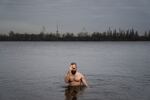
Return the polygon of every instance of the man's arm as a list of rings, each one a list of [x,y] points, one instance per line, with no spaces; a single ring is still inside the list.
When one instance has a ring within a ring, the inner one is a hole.
[[[66,75],[64,80],[65,80],[66,83],[69,83],[69,70]]]
[[[84,75],[83,74],[81,79],[83,84],[87,87],[88,87],[88,85]]]

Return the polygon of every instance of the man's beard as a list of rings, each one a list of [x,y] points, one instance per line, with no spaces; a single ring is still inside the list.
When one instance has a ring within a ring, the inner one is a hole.
[[[72,70],[71,72],[74,76],[76,73],[76,71]]]

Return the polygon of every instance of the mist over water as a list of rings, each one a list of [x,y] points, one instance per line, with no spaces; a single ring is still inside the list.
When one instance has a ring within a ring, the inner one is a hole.
[[[149,92],[150,94],[150,69],[149,67],[150,63],[149,58],[150,60],[149,50],[150,52],[150,42],[0,42],[0,100],[150,100]],[[86,76],[89,84],[89,88],[75,87],[67,87],[64,81],[64,76],[68,69],[70,62],[76,62],[78,66],[78,70]]]

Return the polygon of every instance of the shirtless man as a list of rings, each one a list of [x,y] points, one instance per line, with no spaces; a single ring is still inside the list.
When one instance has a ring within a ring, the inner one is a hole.
[[[71,63],[69,69],[69,70],[65,77],[65,82],[69,84],[69,86],[86,86],[87,88],[88,85],[84,76],[85,75],[83,75],[79,72],[77,70],[77,64],[75,63]]]

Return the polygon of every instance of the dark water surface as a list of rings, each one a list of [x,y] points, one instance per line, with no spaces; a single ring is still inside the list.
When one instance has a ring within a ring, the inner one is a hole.
[[[150,42],[0,42],[0,100],[150,100]],[[64,75],[68,68],[70,62],[77,62],[79,71],[85,74],[88,80],[89,86],[88,88],[76,87],[67,87],[64,81]]]

